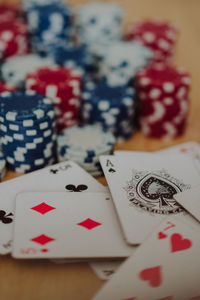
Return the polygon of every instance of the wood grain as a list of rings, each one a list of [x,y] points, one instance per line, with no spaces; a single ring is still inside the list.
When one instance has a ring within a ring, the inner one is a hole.
[[[174,63],[180,66],[184,66],[188,70],[192,76],[192,88],[190,96],[191,100],[191,107],[187,129],[184,135],[170,142],[164,142],[160,140],[146,138],[137,132],[131,139],[124,143],[116,146],[117,149],[139,150],[152,151],[182,142],[192,140],[200,142],[200,75],[199,61],[200,45],[200,21],[199,17],[200,5],[200,0],[139,0],[116,0],[115,2],[120,3],[126,10],[125,29],[128,22],[141,18],[158,17],[174,22],[180,28],[180,37],[177,44]],[[60,300],[89,300],[94,294],[103,284],[92,271],[86,263],[78,264],[69,264],[57,265],[48,261],[23,261],[15,260],[7,256],[1,256],[0,261],[0,298],[6,300],[47,300],[51,300],[55,299]],[[86,0],[80,1],[76,0],[68,1],[73,5],[89,2]],[[12,172],[7,173],[6,180],[19,175]],[[5,3],[18,3],[17,0],[10,0]],[[104,178],[99,178],[100,182],[106,183]]]

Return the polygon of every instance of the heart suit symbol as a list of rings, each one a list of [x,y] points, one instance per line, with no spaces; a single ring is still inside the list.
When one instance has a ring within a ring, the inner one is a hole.
[[[167,237],[167,235],[165,233],[161,232],[159,232],[158,235],[158,239],[163,239]]]
[[[192,245],[192,242],[188,239],[184,239],[181,234],[175,233],[171,236],[171,252],[173,252],[185,250],[189,249]]]
[[[161,266],[157,266],[155,267],[149,268],[142,270],[139,274],[139,276],[141,280],[148,281],[149,285],[153,287],[157,287],[161,285],[162,281],[161,270]]]

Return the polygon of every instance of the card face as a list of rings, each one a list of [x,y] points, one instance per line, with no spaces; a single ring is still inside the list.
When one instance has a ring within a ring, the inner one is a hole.
[[[165,154],[163,153],[174,154],[179,154],[188,155],[192,157],[193,158],[195,158],[200,149],[200,145],[197,143],[193,141],[189,141],[191,142],[182,143],[171,147],[167,147],[167,148],[157,151],[156,152],[156,153],[160,153]]]
[[[100,158],[103,169],[109,185],[115,207],[126,239],[129,244],[134,245],[142,243],[145,239],[162,220],[167,215],[176,215],[180,218],[185,218],[186,213],[180,205],[173,199],[173,195],[187,189],[191,188],[199,183],[200,177],[197,171],[192,163],[192,159],[188,156],[172,155],[145,154],[135,153],[134,155],[128,156],[103,156]]]
[[[89,264],[92,269],[99,278],[99,279],[104,280],[110,280],[114,274],[117,270],[124,260],[123,261],[121,260],[114,260],[110,261],[103,261],[92,262]]]
[[[196,187],[178,194],[174,195],[174,199],[182,206],[193,216],[200,222],[200,186],[198,186]]]
[[[197,143],[193,141],[188,142],[184,143],[183,143],[170,147],[165,148],[161,150],[152,152],[153,153],[166,154],[164,153],[171,154],[180,154],[189,155],[194,158],[195,158],[200,150],[200,145]],[[131,155],[135,153],[140,153],[137,151],[125,151],[119,150],[114,152],[115,155]],[[139,152],[142,153],[148,153],[146,152]]]
[[[0,254],[6,254],[10,252],[11,248],[13,227],[13,223],[15,202],[15,198],[16,194],[22,191],[55,191],[78,192],[98,192],[107,191],[107,187],[102,186],[101,184],[97,182],[94,178],[73,162],[64,162],[39,170],[11,180],[0,183],[0,250]]]
[[[33,192],[18,194],[16,198],[16,206],[14,230],[14,237],[12,253],[13,257],[18,258],[66,258],[71,259],[86,258],[90,259],[97,258],[124,258],[130,256],[134,247],[127,245],[123,238],[111,198],[109,193],[76,193],[54,192],[33,193]]]
[[[195,167],[200,174],[200,146],[197,142],[191,141],[189,142],[183,143],[170,147],[168,147],[158,151],[151,152],[149,153],[160,154],[177,154],[189,156],[193,159],[193,164],[194,162]],[[122,151],[118,150],[120,151],[115,151],[114,153],[116,156],[121,155],[133,155],[136,153],[148,153],[150,152],[146,152],[126,151]]]
[[[184,223],[179,221],[174,218],[165,218],[161,224],[154,232],[136,251],[133,255],[124,262],[113,276],[94,297],[93,300],[147,300],[195,300],[200,299],[200,287],[199,283],[200,265],[199,256],[200,242],[199,231],[194,231]]]

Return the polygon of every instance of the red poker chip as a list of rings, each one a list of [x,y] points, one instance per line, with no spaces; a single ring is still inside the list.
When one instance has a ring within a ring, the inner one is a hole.
[[[27,75],[25,82],[26,88],[37,92],[46,96],[51,99],[55,107],[57,122],[57,131],[59,132],[64,129],[78,123],[81,97],[81,85],[82,77],[78,71],[62,67],[56,66],[51,67],[41,68],[35,72]]]
[[[16,91],[17,88],[13,86],[10,86],[6,83],[2,81],[0,81],[0,93],[2,93],[8,91],[9,92]]]
[[[166,22],[155,20],[147,20],[141,22],[130,25],[128,33],[126,39],[131,40],[136,40],[142,42],[146,46],[150,48],[154,54],[154,61],[164,61],[169,59],[172,55],[174,50],[174,46],[178,35],[178,31],[176,27],[168,22]]]
[[[144,135],[155,138],[159,138],[165,140],[169,140],[173,138],[175,138],[183,134],[185,130],[187,123],[185,119],[184,121],[177,125],[172,124],[174,123],[166,122],[158,122],[153,124],[143,123],[141,128]]]
[[[20,10],[18,6],[11,5],[3,3],[4,4],[0,4],[0,22],[2,22],[7,21],[11,19],[16,19],[14,18],[18,17]]]
[[[190,82],[191,80],[189,74],[182,69],[162,64],[156,64],[148,67],[148,68],[141,71],[137,74],[137,90],[140,100],[140,115],[139,122],[141,130],[145,135],[154,137],[165,138],[173,138],[182,134],[184,130],[189,110],[189,94]]]
[[[11,56],[15,55],[19,55],[26,54],[28,51],[27,29],[26,25],[23,21],[19,20],[10,20],[8,21],[0,22],[0,54],[2,59],[5,59]]]

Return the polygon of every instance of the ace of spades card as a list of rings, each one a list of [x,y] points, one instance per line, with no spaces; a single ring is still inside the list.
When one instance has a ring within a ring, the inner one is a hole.
[[[195,220],[193,220],[175,200],[172,196],[199,184],[200,177],[193,163],[193,159],[188,156],[184,156],[171,154],[163,156],[163,155],[147,153],[136,153],[130,156],[101,156],[101,162],[112,196],[126,240],[129,244],[136,245],[142,243],[145,239],[166,215],[174,215],[180,218],[190,218],[193,226],[199,226]]]

